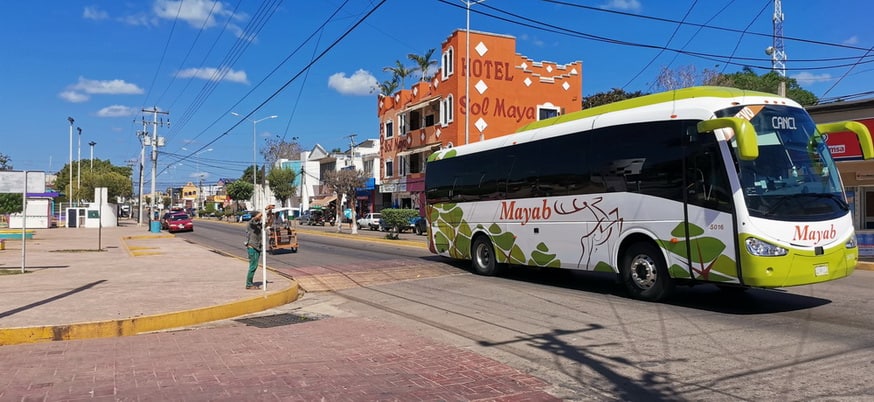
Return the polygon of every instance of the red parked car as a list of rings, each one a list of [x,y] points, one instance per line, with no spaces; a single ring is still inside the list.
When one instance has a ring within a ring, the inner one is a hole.
[[[194,227],[193,222],[189,215],[184,213],[182,214],[176,214],[171,216],[168,221],[168,231],[171,233],[182,231],[193,231]]]

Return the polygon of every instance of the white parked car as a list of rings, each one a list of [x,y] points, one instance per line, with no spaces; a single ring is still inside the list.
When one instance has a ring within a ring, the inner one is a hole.
[[[372,230],[378,230],[380,227],[381,213],[368,213],[361,218],[356,221],[357,225],[359,229],[366,227]]]

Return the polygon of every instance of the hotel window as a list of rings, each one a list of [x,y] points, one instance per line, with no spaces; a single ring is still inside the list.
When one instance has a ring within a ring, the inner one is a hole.
[[[385,138],[391,138],[394,136],[393,127],[393,120],[389,120],[385,122]]]
[[[453,96],[449,95],[444,99],[442,100],[440,110],[440,119],[441,125],[446,126],[450,123],[454,121],[453,104]]]
[[[454,74],[454,50],[451,46],[442,54],[441,65],[441,78],[445,79],[449,77]]]
[[[538,120],[543,120],[554,117],[558,116],[560,114],[558,108],[538,107]]]
[[[385,163],[385,177],[390,177],[394,176],[393,167],[393,161],[389,160],[388,159]]]
[[[398,116],[398,123],[399,125],[398,130],[398,134],[402,136],[402,135],[406,135],[407,131],[406,120],[406,116],[405,114],[401,114],[399,115]]]
[[[397,160],[398,166],[398,175],[401,176],[406,176],[408,172],[407,159],[405,156],[398,156],[398,162]]]

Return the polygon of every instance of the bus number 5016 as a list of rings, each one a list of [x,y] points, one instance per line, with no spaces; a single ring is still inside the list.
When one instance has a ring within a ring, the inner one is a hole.
[[[710,224],[709,227],[710,230],[720,230],[718,231],[724,230],[724,224]]]

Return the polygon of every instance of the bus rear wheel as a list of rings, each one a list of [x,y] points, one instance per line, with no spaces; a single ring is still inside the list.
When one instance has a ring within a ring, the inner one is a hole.
[[[472,254],[471,259],[472,263],[472,267],[477,274],[488,276],[496,275],[498,268],[495,257],[495,253],[490,241],[487,236],[481,235],[475,238],[472,247]]]
[[[621,270],[624,284],[632,297],[643,300],[652,301],[660,301],[669,295],[673,288],[673,283],[668,273],[666,264],[660,251],[657,247],[649,243],[638,242],[629,246],[623,256]]]

